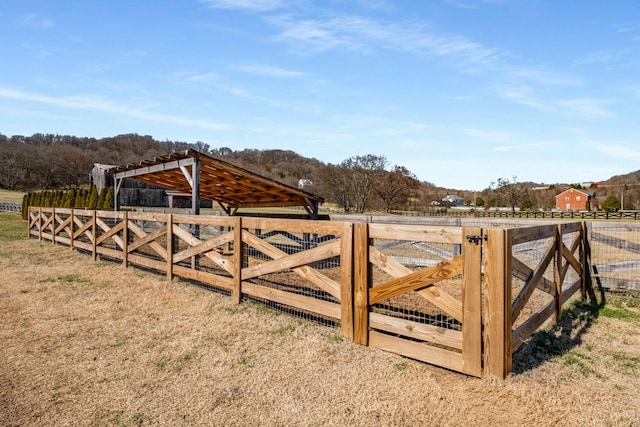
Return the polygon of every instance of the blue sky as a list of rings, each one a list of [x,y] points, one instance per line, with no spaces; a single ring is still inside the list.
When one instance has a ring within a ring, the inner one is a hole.
[[[636,0],[350,0],[184,0],[180,1],[6,0],[0,6],[0,133],[27,135],[39,132],[101,137],[127,133],[149,134],[157,139],[208,143],[211,147],[287,149],[334,164],[355,155],[374,154],[386,157],[390,165],[404,165],[420,179],[450,188],[480,190],[502,177],[545,183],[596,181],[640,169],[640,3]]]

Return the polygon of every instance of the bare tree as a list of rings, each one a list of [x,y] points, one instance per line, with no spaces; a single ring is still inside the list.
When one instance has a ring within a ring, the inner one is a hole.
[[[403,166],[395,166],[393,171],[387,173],[379,179],[376,183],[374,190],[382,202],[385,212],[389,212],[400,204],[406,202],[416,191],[420,185],[415,175]]]
[[[515,211],[515,207],[519,205],[527,196],[527,191],[522,185],[517,182],[517,177],[513,175],[511,180],[504,178],[500,178],[495,182],[492,183],[491,187],[495,193],[498,204],[506,204],[511,207],[513,213]]]

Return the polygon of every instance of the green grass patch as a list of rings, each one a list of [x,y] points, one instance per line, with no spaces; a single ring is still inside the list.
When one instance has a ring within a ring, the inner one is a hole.
[[[288,324],[288,325],[278,328],[267,331],[269,335],[282,335],[295,331],[296,327],[294,324]]]
[[[600,315],[603,317],[617,319],[629,322],[640,322],[640,313],[631,310],[626,308],[603,307],[600,311]]]
[[[0,213],[0,241],[11,241],[24,240],[28,239],[27,230],[28,226],[27,222],[23,220],[19,214],[5,213]]]

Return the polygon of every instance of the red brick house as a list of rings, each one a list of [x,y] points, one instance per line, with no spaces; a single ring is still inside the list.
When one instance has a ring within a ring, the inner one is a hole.
[[[556,209],[564,211],[581,211],[588,210],[590,211],[596,208],[595,193],[594,191],[587,191],[573,188],[569,188],[556,196]]]

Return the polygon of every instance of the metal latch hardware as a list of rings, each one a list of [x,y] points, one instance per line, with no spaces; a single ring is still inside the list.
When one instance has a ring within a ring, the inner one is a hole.
[[[467,239],[469,243],[475,243],[477,246],[482,240],[487,241],[487,236],[485,235],[480,236],[478,235],[466,235],[466,239]]]

